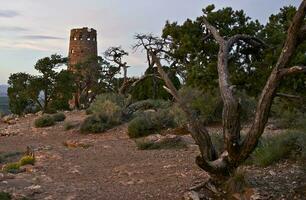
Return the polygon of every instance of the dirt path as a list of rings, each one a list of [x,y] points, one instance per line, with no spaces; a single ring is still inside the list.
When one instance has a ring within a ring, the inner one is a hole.
[[[37,150],[36,153],[37,161],[34,168],[28,172],[19,174],[10,179],[1,182],[1,175],[0,178],[0,191],[6,190],[13,193],[20,194],[25,194],[35,199],[78,200],[105,199],[109,200],[130,199],[181,199],[183,195],[187,190],[193,184],[206,178],[206,173],[200,170],[194,163],[194,158],[197,153],[197,148],[191,148],[180,150],[163,150],[141,151],[137,150],[134,142],[127,137],[126,131],[127,127],[124,125],[111,130],[106,133],[97,135],[82,135],[75,130],[65,131],[62,122],[51,128],[37,129],[32,127],[34,117],[30,117],[19,120],[18,124],[5,127],[6,125],[1,124],[2,132],[7,127],[9,131],[17,130],[16,136],[6,137],[0,137],[0,153],[21,151],[25,151],[26,146],[31,146]],[[81,141],[92,146],[86,149],[82,148],[68,148],[62,144],[68,140]],[[78,112],[67,113],[67,121],[73,121],[78,122],[85,118],[84,113]]]

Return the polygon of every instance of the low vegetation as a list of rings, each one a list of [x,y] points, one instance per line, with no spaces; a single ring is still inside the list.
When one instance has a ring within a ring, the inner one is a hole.
[[[61,113],[56,113],[52,115],[51,116],[55,122],[60,122],[65,120],[66,118],[65,114],[60,112]]]
[[[102,94],[104,95],[99,95],[96,100],[92,103],[90,107],[87,111],[89,113],[93,113],[88,117],[87,117],[81,125],[81,129],[80,129],[82,133],[100,133],[105,131],[113,127],[122,123],[122,112],[124,105],[124,99],[122,96],[114,94]]]
[[[35,158],[34,156],[26,155],[22,157],[18,162],[14,162],[5,164],[2,170],[6,172],[13,173],[19,173],[20,171],[20,167],[24,166],[25,165],[34,165],[35,163]]]
[[[264,167],[268,166],[277,162],[284,159],[306,159],[306,133],[303,131],[291,131],[289,132],[282,133],[276,136],[272,136],[262,139],[256,149],[253,153],[250,158],[252,164],[258,165]]]
[[[39,128],[53,126],[55,123],[54,118],[52,116],[48,115],[44,115],[36,119],[34,123],[35,125],[35,127]]]
[[[21,166],[28,165],[34,165],[35,163],[35,157],[27,155],[25,156],[23,156],[20,160],[19,162]]]
[[[13,163],[9,163],[4,166],[2,170],[6,172],[13,173],[17,173],[20,169],[21,166],[19,162],[15,162]]]
[[[0,192],[0,199],[3,200],[11,200],[12,198],[10,194],[5,192]]]
[[[171,139],[164,139],[164,140],[160,142],[156,142],[148,141],[144,139],[140,138],[135,140],[137,148],[140,150],[150,150],[167,149],[178,149],[187,148],[187,146],[185,142],[179,139],[175,140]]]
[[[136,117],[129,123],[128,128],[128,134],[130,138],[136,138],[143,137],[148,135],[157,133],[163,129],[175,127],[175,123],[173,117],[169,111],[170,110],[162,110],[145,112]]]
[[[66,131],[69,130],[76,128],[79,124],[75,122],[68,121],[64,123],[64,128]]]

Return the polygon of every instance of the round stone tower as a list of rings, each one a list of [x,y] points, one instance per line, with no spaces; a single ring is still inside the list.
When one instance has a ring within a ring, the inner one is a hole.
[[[77,64],[81,63],[87,60],[88,58],[93,57],[97,57],[97,33],[95,29],[91,28],[83,27],[84,28],[72,29],[70,35],[69,55],[68,53],[69,58],[69,62],[68,69],[73,70],[73,66]]]
[[[82,64],[88,62],[90,58],[95,58],[98,56],[97,51],[97,31],[91,28],[84,27],[82,28],[72,29],[70,35],[70,40],[68,58],[68,70],[76,72],[76,65],[80,63],[81,68],[78,68],[78,71],[82,73],[85,77],[86,81],[82,82],[78,82],[78,87],[76,92],[73,97],[69,102],[70,108],[80,108],[81,104],[82,104],[80,99],[85,99],[85,103],[91,101],[90,92],[91,94],[91,89],[97,81],[96,77],[93,77],[96,71],[97,63],[93,60],[90,65],[86,64],[83,67]]]

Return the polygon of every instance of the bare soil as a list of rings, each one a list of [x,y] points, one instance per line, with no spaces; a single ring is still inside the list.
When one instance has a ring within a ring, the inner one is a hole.
[[[10,192],[16,199],[25,196],[31,199],[56,200],[137,200],[154,199],[158,200],[169,199],[182,199],[190,187],[204,181],[208,178],[207,173],[199,169],[194,162],[195,156],[199,153],[196,145],[191,145],[186,149],[158,150],[142,151],[137,149],[134,141],[127,137],[127,125],[120,126],[101,134],[81,135],[77,129],[66,131],[64,127],[64,122],[57,123],[55,126],[47,128],[35,128],[33,124],[34,120],[37,116],[33,115],[24,118],[20,118],[16,124],[9,125],[0,122],[0,134],[10,136],[0,136],[0,153],[25,152],[27,145],[35,149],[36,162],[34,167],[26,166],[26,172],[15,175],[0,173],[0,191]],[[250,185],[253,189],[253,199],[306,199],[306,171],[304,163],[293,163],[283,162],[264,169],[253,166],[244,167],[247,173]],[[66,113],[66,120],[75,123],[80,123],[86,116],[84,112],[78,111]],[[212,127],[213,132],[221,132],[220,128]],[[12,157],[10,161],[17,161],[20,157]],[[204,193],[203,199],[209,199]]]
[[[99,199],[115,200],[124,199],[181,199],[184,193],[194,182],[198,182],[206,178],[207,174],[199,169],[194,163],[194,159],[197,152],[197,148],[191,148],[179,150],[159,150],[143,151],[137,150],[134,141],[129,139],[126,133],[126,125],[120,126],[105,133],[96,135],[82,135],[77,130],[64,131],[63,122],[49,128],[34,128],[33,123],[34,117],[21,118],[16,125],[10,125],[9,129],[19,129],[15,136],[5,137],[0,137],[0,153],[19,152],[25,151],[27,146],[31,146],[35,149],[36,161],[34,169],[30,172],[22,173],[15,176],[14,179],[10,179],[0,182],[0,191],[6,191],[19,194],[24,194],[34,199],[72,199],[82,200]],[[68,140],[79,141],[92,145],[88,148],[68,148],[62,144]],[[67,114],[67,121],[81,122],[85,117],[84,112],[72,112]],[[7,125],[1,124],[2,131],[5,129]]]

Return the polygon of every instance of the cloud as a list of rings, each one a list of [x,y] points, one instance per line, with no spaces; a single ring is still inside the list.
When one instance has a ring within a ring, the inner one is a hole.
[[[22,37],[25,39],[36,40],[62,40],[65,38],[52,36],[42,35],[27,35]]]
[[[23,27],[13,26],[0,26],[0,30],[2,31],[11,32],[20,32],[27,31],[29,30]]]
[[[0,19],[1,17],[4,18],[11,18],[21,15],[17,12],[12,10],[0,10]]]

